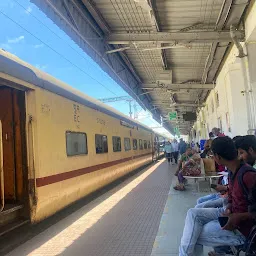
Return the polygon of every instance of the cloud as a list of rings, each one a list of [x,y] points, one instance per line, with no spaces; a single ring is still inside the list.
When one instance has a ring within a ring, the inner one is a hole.
[[[47,66],[48,65],[44,65],[36,64],[35,67],[42,70],[46,70]]]
[[[35,50],[36,49],[41,48],[45,45],[41,44],[36,44],[38,45],[34,45]]]
[[[29,6],[30,7],[26,7],[28,8],[24,11],[28,14],[32,12],[32,8]]]
[[[0,49],[1,48],[5,50],[11,50],[11,46],[9,44],[5,43],[1,43],[0,45]]]
[[[15,44],[20,42],[20,41],[24,40],[24,36],[19,36],[19,37],[11,39],[9,39],[8,38],[7,43],[11,44]]]

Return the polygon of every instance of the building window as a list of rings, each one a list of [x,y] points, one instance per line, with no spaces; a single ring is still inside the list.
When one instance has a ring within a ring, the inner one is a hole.
[[[107,137],[106,135],[102,135],[96,134],[95,136],[95,140],[96,154],[107,153],[108,151],[108,146]]]
[[[131,150],[130,138],[124,138],[124,145],[125,151],[127,151]]]
[[[133,150],[137,150],[137,139],[133,139]]]
[[[218,119],[218,127],[222,132],[222,121],[220,116]]]
[[[87,142],[87,137],[86,133],[76,132],[67,131],[66,134],[66,150],[67,156],[71,156],[87,154],[88,153]]]
[[[144,149],[147,149],[147,142],[148,141],[144,140]]]
[[[151,148],[151,141],[148,141],[148,148]]]
[[[121,138],[117,136],[113,136],[112,138],[113,146],[113,152],[120,152],[121,150]]]
[[[143,140],[139,139],[139,149],[142,150],[143,150],[143,146],[142,141]]]
[[[230,121],[229,113],[227,111],[226,116],[226,124],[229,132],[231,132]]]
[[[213,98],[211,103],[212,113],[214,113],[214,103]]]
[[[216,94],[216,106],[219,107],[219,95],[217,91]]]

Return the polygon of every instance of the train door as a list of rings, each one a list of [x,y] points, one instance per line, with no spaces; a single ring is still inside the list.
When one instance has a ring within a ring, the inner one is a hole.
[[[25,216],[26,191],[24,179],[26,176],[26,159],[25,120],[25,92],[7,87],[0,86],[0,189],[0,197],[1,201],[0,212],[0,235],[3,229],[3,227],[12,223],[20,222]]]

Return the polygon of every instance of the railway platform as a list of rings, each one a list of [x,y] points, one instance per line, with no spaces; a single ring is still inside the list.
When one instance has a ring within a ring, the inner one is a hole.
[[[9,256],[23,256],[27,255],[34,256],[64,255],[81,256],[79,255],[94,256],[108,255],[111,256],[169,256],[178,255],[178,247],[183,228],[186,211],[195,204],[196,199],[200,195],[196,192],[196,188],[183,193],[172,190],[172,186],[176,180],[174,174],[175,170],[175,166],[169,165],[164,159],[155,164],[148,167],[144,170],[131,177],[116,187],[92,201],[73,213],[22,244],[7,254]]]

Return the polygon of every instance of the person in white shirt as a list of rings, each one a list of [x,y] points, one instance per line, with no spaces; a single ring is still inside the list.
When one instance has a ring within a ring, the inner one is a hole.
[[[172,143],[171,142],[173,149],[173,154],[172,152],[173,156],[174,160],[175,160],[175,164],[179,163],[178,162],[179,149],[179,145],[176,139],[174,139]]]

